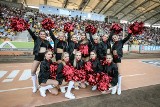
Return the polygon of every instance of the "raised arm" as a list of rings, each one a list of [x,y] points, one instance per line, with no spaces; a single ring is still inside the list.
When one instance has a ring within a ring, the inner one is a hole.
[[[90,40],[92,43],[93,45],[94,43],[94,42],[91,32],[89,32]]]
[[[29,27],[28,31],[31,36],[33,39],[34,40],[38,39],[37,38],[37,37],[31,29]]]
[[[52,31],[53,30],[49,30],[49,33],[53,41],[55,42],[56,38],[57,39],[54,35]]]
[[[69,31],[67,35],[68,36],[67,41],[69,44],[71,40],[71,33]]]
[[[112,35],[113,36],[115,31],[113,29],[110,33],[108,40],[109,43],[112,39]]]
[[[128,36],[126,37],[122,40],[123,44],[130,39],[131,35],[131,33],[128,33]]]

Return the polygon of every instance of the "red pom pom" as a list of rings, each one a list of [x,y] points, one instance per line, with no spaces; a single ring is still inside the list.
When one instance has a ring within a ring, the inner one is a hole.
[[[52,79],[56,79],[56,70],[57,72],[58,64],[56,63],[52,63],[50,66],[50,74],[51,72],[50,76]]]
[[[87,80],[90,85],[94,86],[95,85],[100,81],[101,77],[100,73],[95,73],[91,74],[88,74],[87,76]]]
[[[86,61],[84,68],[87,72],[88,73],[93,73],[92,64],[89,60],[87,63]]]
[[[110,83],[112,78],[106,74],[105,73],[101,73],[101,77],[99,82],[98,80],[97,86],[98,90],[103,91],[104,91],[108,90],[109,86]]]
[[[24,19],[20,19],[17,17],[14,18],[11,18],[10,22],[11,21],[10,25],[11,27],[14,31],[18,31],[19,32],[20,31],[21,32],[30,28],[28,27],[30,26]]]
[[[85,55],[89,55],[88,49],[89,51],[88,45],[83,45],[81,44],[79,48],[80,52],[85,56]]]
[[[74,25],[75,24],[68,22],[64,24],[64,31],[69,32],[70,32],[74,30]]]
[[[65,65],[62,72],[63,72],[64,77],[65,75],[65,80],[68,81],[72,80],[72,79],[74,75],[74,71],[75,71],[73,66],[69,65]]]
[[[133,33],[133,35],[137,35],[142,34],[142,33],[144,29],[144,23],[142,22],[135,22],[129,26],[128,33]]]
[[[84,82],[86,79],[86,74],[85,70],[81,69],[82,70],[78,70],[76,69],[74,73],[73,80],[75,81],[79,81]]]
[[[119,24],[115,23],[111,26],[110,30],[114,30],[115,32],[115,34],[119,34],[122,30],[122,28]]]
[[[49,18],[45,18],[44,21],[43,19],[41,23],[43,28],[47,30],[50,30],[54,28],[54,22]]]
[[[89,32],[93,34],[95,34],[97,30],[97,28],[96,28],[92,25],[88,25],[85,29],[85,30],[88,34]]]

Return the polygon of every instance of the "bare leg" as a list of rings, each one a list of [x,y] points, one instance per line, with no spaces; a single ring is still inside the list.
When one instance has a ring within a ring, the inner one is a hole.
[[[84,83],[80,83],[80,87],[82,88],[86,88],[86,84]]]
[[[51,94],[58,95],[58,89],[56,88],[50,88],[52,89],[48,89]]]
[[[40,94],[41,96],[45,97],[46,95],[46,91],[49,90],[52,94],[56,94],[57,96],[58,92],[56,92],[57,87],[56,89],[55,87],[58,86],[58,81],[56,80],[48,79],[46,83],[42,83],[40,84],[41,86],[40,90],[39,88]],[[53,88],[55,88],[53,91],[52,90]],[[59,90],[57,90],[57,91],[58,91]],[[50,89],[51,89],[51,90],[50,90]]]

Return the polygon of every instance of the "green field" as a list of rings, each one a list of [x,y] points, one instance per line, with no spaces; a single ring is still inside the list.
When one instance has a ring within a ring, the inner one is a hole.
[[[34,42],[10,42],[17,48],[33,48],[34,44]],[[10,48],[7,44],[4,48]],[[0,41],[0,44],[4,43]]]

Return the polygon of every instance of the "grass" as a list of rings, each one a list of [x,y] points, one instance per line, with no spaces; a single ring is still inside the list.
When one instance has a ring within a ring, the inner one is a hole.
[[[34,42],[10,42],[17,48],[33,48],[34,44]],[[10,48],[10,47],[6,45],[4,48]],[[0,41],[0,45],[1,44],[4,42]]]

